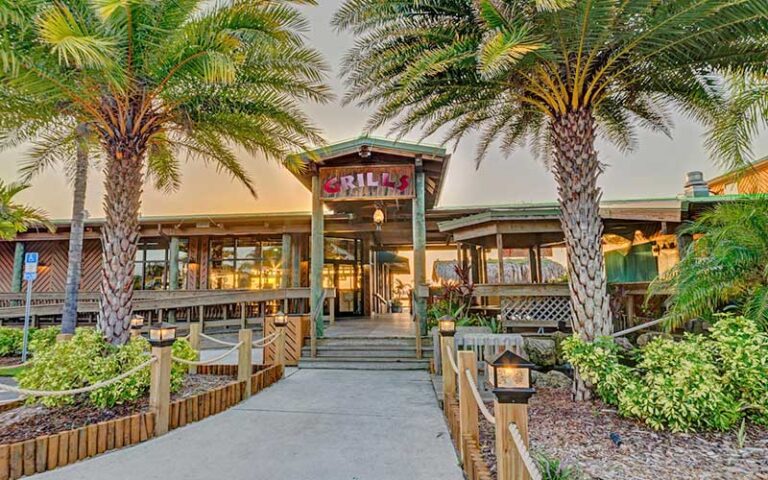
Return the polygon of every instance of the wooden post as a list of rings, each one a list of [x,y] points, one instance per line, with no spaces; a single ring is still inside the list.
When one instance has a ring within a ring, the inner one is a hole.
[[[625,302],[627,322],[626,327],[627,328],[634,326],[635,320],[635,297],[631,294],[627,294]]]
[[[449,359],[445,357],[450,354],[451,356],[455,350],[455,338],[452,336],[441,336],[440,339],[441,348],[442,366],[443,393],[445,402],[446,400],[454,398],[456,391],[456,377]]]
[[[474,442],[479,442],[478,408],[475,403],[469,382],[465,371],[469,370],[476,385],[478,382],[477,361],[476,354],[472,351],[459,351],[458,355],[459,383],[458,381],[460,418],[459,422],[460,428],[460,438],[465,438],[468,434]],[[461,441],[460,444],[460,450],[461,458],[465,465],[467,464],[466,442]]]
[[[529,249],[529,265],[530,283],[539,283],[540,281],[538,276],[537,265],[537,258],[535,249],[531,246]]]
[[[22,279],[24,264],[25,247],[23,242],[17,241],[15,244],[14,257],[13,270],[11,282],[11,291],[14,293],[19,293],[22,289]]]
[[[427,287],[426,272],[426,243],[427,239],[425,214],[426,210],[425,198],[426,194],[425,183],[425,174],[421,157],[417,157],[415,164],[416,168],[415,179],[415,196],[413,200],[412,218],[413,242],[414,287],[416,294],[414,298],[414,306],[413,311],[417,316],[420,326],[420,335],[426,335],[427,304],[426,297],[422,296],[422,289]]]
[[[152,356],[158,359],[151,366],[150,390],[149,403],[150,410],[155,416],[155,436],[159,436],[167,433],[169,424],[170,400],[170,386],[172,359],[172,348],[169,344],[168,346],[152,347]]]
[[[281,272],[280,288],[285,289],[289,287],[291,278],[291,258],[292,254],[291,241],[291,235],[288,233],[283,233],[282,238]],[[283,311],[287,314],[287,309]]]
[[[238,352],[238,373],[237,380],[246,382],[245,383],[244,399],[251,397],[251,384],[250,380],[252,373],[252,354],[253,332],[249,329],[241,329],[239,332],[238,341],[242,343]]]
[[[285,343],[286,327],[277,327],[275,331],[279,334],[276,340],[276,351],[275,360],[276,364],[285,367]],[[284,372],[284,368],[282,369]]]
[[[331,325],[335,324],[335,298],[329,298],[331,297],[327,298],[329,311],[329,317],[330,323]],[[321,321],[323,319],[322,314],[320,317]]]
[[[177,290],[179,286],[179,254],[180,248],[179,237],[173,237],[170,238],[169,253],[169,290]],[[168,321],[171,323],[176,323],[176,309],[170,309],[168,313]]]
[[[197,353],[196,360],[200,360],[200,355],[199,355],[201,340],[200,334],[202,333],[202,323],[189,323],[189,342],[192,349]],[[197,373],[197,366],[189,366],[189,373],[193,374]]]
[[[204,306],[200,305],[198,308],[199,325],[201,334],[202,333],[204,333]]]
[[[504,256],[503,237],[501,233],[497,233],[496,237],[498,261],[498,284],[504,284],[506,280],[505,277],[504,260]]]
[[[497,467],[497,480],[531,480],[528,472],[510,434],[508,426],[513,423],[517,426],[526,448],[528,447],[528,408],[526,404],[501,403],[496,399],[494,403],[496,449]]]
[[[241,324],[241,329],[246,329],[247,327],[247,303],[243,301],[240,305],[241,309],[241,314],[240,318]]]
[[[314,326],[315,332],[317,337],[322,338],[324,333],[324,326],[322,313],[315,314],[314,310],[323,308],[321,301],[323,293],[324,241],[324,214],[319,175],[315,171],[312,180],[312,210],[311,233],[311,251],[310,288],[311,292],[310,299],[310,311],[317,320]]]
[[[297,288],[301,286],[301,249],[300,238],[294,238],[292,242],[292,253],[291,257],[292,261],[292,279],[291,283],[293,287]]]

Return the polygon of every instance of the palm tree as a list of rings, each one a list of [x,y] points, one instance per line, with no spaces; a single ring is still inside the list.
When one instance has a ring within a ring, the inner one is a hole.
[[[127,341],[132,301],[133,263],[139,237],[138,218],[145,175],[150,176],[157,188],[173,190],[181,184],[180,162],[187,156],[209,162],[245,185],[254,194],[251,178],[235,155],[234,146],[284,162],[290,169],[304,167],[286,153],[322,142],[318,132],[298,106],[301,101],[326,101],[330,93],[322,82],[325,66],[318,52],[305,46],[301,32],[307,25],[293,4],[313,4],[313,0],[232,0],[210,4],[204,0],[66,0],[54,2],[23,0],[13,13],[18,19],[5,28],[0,47],[1,82],[25,101],[18,105],[26,115],[10,113],[5,121],[0,120],[0,132],[23,139],[38,138],[55,129],[59,109],[64,105],[78,124],[87,123],[97,137],[105,160],[105,223],[102,229],[103,263],[99,328],[113,344]]]
[[[382,0],[347,0],[335,16],[334,26],[354,31],[360,37],[345,59],[346,78],[350,88],[346,101],[378,108],[368,125],[372,130],[394,120],[393,129],[401,134],[421,127],[426,137],[443,129],[446,141],[457,140],[477,129],[481,134],[477,159],[481,159],[496,140],[507,153],[528,143],[545,153],[556,182],[569,265],[569,282],[574,312],[574,329],[587,341],[612,331],[601,243],[603,228],[599,213],[601,191],[597,181],[603,170],[594,142],[599,135],[627,150],[635,146],[638,125],[670,134],[669,109],[674,108],[695,119],[706,120],[716,111],[721,98],[714,72],[749,65],[756,70],[765,68],[768,3],[764,0],[669,0],[664,2],[599,0],[409,0],[394,2]],[[589,390],[577,378],[574,391],[576,399],[588,398]]]
[[[20,193],[29,188],[29,185],[21,183],[6,183],[0,179],[0,240],[11,240],[15,238],[17,234],[25,232],[30,228],[34,226],[42,226],[51,231],[56,230],[44,211],[15,202],[14,198]]]
[[[712,322],[717,321],[716,314],[728,310],[736,310],[759,323],[764,330],[768,330],[768,278],[764,261],[768,256],[768,197],[759,197],[746,201],[719,205],[711,211],[702,215],[682,233],[698,236],[682,260],[663,276],[652,283],[650,294],[672,292],[664,318],[667,327],[678,327],[689,320],[699,318]]]

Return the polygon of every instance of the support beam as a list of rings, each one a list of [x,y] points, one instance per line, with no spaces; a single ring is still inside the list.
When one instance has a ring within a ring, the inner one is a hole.
[[[170,238],[169,253],[169,290],[177,290],[179,287],[179,278],[180,274],[179,267],[179,254],[180,250],[179,237],[174,237]],[[170,309],[168,313],[168,321],[175,324],[176,320],[175,309]]]
[[[311,290],[310,303],[311,315],[318,320],[315,323],[315,333],[318,338],[322,338],[324,331],[323,317],[322,312],[315,312],[314,310],[323,308],[321,301],[323,293],[324,240],[324,217],[323,204],[321,196],[321,188],[319,176],[315,173],[312,178],[312,211],[311,234],[311,253],[310,286]]]
[[[503,236],[499,232],[496,236],[497,249],[498,263],[498,283],[502,284],[506,283],[505,274],[504,263],[504,259]]]
[[[281,279],[280,288],[284,289],[290,287],[291,275],[291,268],[292,264],[291,260],[292,252],[292,241],[291,235],[287,233],[283,233],[282,238],[281,270]]]
[[[470,248],[470,256],[471,278],[473,283],[481,283],[480,272],[480,254],[477,246],[472,245]]]
[[[17,293],[21,292],[22,286],[22,280],[25,248],[24,247],[24,243],[18,241],[15,243],[14,258],[13,273],[11,285],[11,290],[13,293]]]
[[[417,158],[416,163],[415,183],[416,195],[413,201],[413,244],[414,252],[413,256],[414,268],[414,287],[416,292],[414,310],[420,324],[421,335],[426,335],[427,300],[424,294],[423,290],[427,288],[426,275],[426,245],[425,186],[425,174],[422,167],[420,158]]]
[[[536,252],[534,248],[530,246],[529,251],[529,277],[531,283],[538,283],[540,282],[537,269],[537,264],[538,264]]]
[[[292,287],[297,288],[301,287],[301,253],[300,238],[297,234],[292,242]]]

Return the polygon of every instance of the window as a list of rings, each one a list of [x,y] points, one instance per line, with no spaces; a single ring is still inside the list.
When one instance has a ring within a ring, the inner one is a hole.
[[[169,265],[170,251],[170,238],[149,238],[140,240],[135,258],[134,277],[134,290],[164,290],[168,289],[170,278]],[[186,276],[188,261],[188,238],[179,239],[179,253],[178,262],[179,279],[177,288],[186,288]]]
[[[276,242],[260,241],[251,237],[240,237],[236,238],[218,238],[210,241],[210,262],[209,289],[270,289],[279,288],[282,270],[281,266],[282,258],[282,243]]]

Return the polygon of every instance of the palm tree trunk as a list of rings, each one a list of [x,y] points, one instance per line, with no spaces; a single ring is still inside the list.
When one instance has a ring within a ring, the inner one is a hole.
[[[592,113],[588,108],[566,113],[554,121],[551,127],[554,152],[553,170],[558,188],[559,201],[561,212],[561,223],[565,236],[569,273],[569,283],[574,315],[574,329],[585,341],[591,341],[600,336],[609,335],[612,330],[612,322],[607,291],[607,283],[602,246],[603,225],[599,213],[599,204],[602,193],[596,182],[601,170],[595,147],[595,125]],[[576,372],[574,384],[574,400],[588,400],[591,395],[588,387]]]
[[[106,168],[104,209],[106,217],[102,232],[103,262],[100,305],[99,328],[107,340],[114,344],[124,344],[129,338],[130,317],[132,310],[134,262],[139,236],[139,211],[141,204],[143,176],[141,155],[121,155],[119,151],[117,155],[110,155]]]
[[[68,256],[68,265],[65,290],[65,298],[62,319],[62,335],[74,335],[77,323],[77,311],[78,293],[81,277],[83,238],[85,215],[85,204],[89,157],[88,159],[87,128],[84,124],[77,127],[77,146],[71,227]]]

